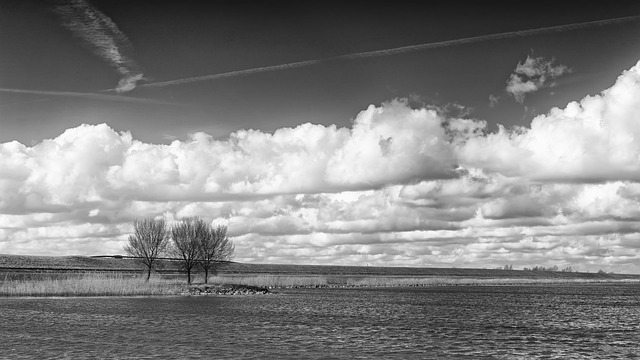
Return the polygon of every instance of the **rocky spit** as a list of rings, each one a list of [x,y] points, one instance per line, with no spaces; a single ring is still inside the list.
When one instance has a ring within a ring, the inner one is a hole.
[[[209,284],[207,285],[201,284],[199,285],[190,285],[188,291],[182,293],[182,295],[196,296],[207,295],[253,295],[268,294],[272,293],[268,289],[259,287],[233,284]]]

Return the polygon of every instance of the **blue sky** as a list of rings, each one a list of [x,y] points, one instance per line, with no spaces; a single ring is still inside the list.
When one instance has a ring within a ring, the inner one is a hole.
[[[237,260],[250,262],[473,267],[556,265],[581,269],[638,272],[640,232],[636,222],[640,209],[637,126],[638,114],[636,64],[640,58],[640,5],[629,0],[609,4],[540,2],[526,8],[503,2],[449,2],[420,6],[409,2],[372,6],[365,2],[319,4],[288,2],[237,2],[211,5],[206,2],[110,1],[5,1],[0,4],[0,164],[0,253],[65,255],[119,253],[136,216],[167,216],[171,221],[194,214],[228,226],[237,244]]]

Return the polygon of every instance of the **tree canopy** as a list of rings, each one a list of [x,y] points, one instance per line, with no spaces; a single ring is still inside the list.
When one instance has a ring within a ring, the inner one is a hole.
[[[134,234],[129,236],[128,244],[124,248],[125,252],[137,259],[147,267],[147,281],[150,279],[151,271],[154,267],[158,258],[165,250],[169,241],[165,218],[153,219],[155,218],[143,218],[134,220]]]

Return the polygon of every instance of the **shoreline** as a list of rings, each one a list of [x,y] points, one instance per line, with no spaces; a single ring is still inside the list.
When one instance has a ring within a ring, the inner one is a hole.
[[[243,296],[277,294],[278,290],[297,289],[352,289],[442,287],[463,287],[467,286],[486,287],[549,286],[595,286],[618,285],[640,285],[640,279],[498,279],[456,278],[379,278],[351,279],[341,282],[328,282],[323,277],[324,281],[309,283],[306,277],[246,277],[217,277],[207,284],[195,282],[189,285],[175,279],[152,278],[148,283],[142,278],[127,278],[120,276],[109,276],[92,274],[88,276],[72,277],[65,279],[17,280],[0,280],[0,298],[57,298],[80,297],[144,297],[167,296]]]
[[[361,288],[404,287],[491,286],[553,286],[572,285],[593,286],[607,284],[640,284],[640,274],[615,274],[602,272],[592,273],[566,271],[451,268],[372,267],[321,265],[250,264],[230,262],[219,263],[205,286],[203,273],[192,272],[192,284],[187,286],[184,272],[180,271],[179,263],[170,259],[162,259],[149,282],[145,281],[145,268],[134,259],[120,256],[100,256],[96,257],[78,256],[48,257],[44,256],[0,255],[0,297],[149,296],[246,295],[272,293],[278,289]]]

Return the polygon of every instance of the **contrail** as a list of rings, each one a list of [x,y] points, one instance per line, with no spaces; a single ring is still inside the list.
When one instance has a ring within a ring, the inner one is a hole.
[[[20,105],[29,104],[37,102],[49,101],[49,99],[43,98],[44,99],[39,99],[27,101],[12,102],[8,103],[0,104],[0,108],[8,107],[16,105]]]
[[[75,35],[84,41],[93,51],[97,55],[114,67],[122,77],[114,91],[121,93],[133,90],[138,82],[144,77],[137,63],[129,55],[133,48],[129,40],[108,17],[90,5],[84,0],[72,0],[68,3],[53,8],[63,18],[63,25]]]
[[[164,105],[181,106],[188,106],[190,105],[160,101],[151,99],[130,97],[125,96],[92,93],[61,91],[28,90],[24,89],[0,88],[0,93],[26,94],[29,95],[40,95],[53,96],[82,98],[94,100],[100,100],[124,102],[139,103]],[[35,100],[36,101],[40,101],[43,99]]]
[[[631,16],[618,18],[570,24],[533,29],[499,33],[431,43],[412,45],[401,47],[342,55],[333,57],[282,64],[227,72],[201,76],[157,82],[138,85],[138,87],[159,87],[184,84],[230,77],[243,76],[260,73],[306,67],[323,63],[336,61],[387,56],[402,54],[426,50],[481,42],[486,41],[521,37],[537,35],[581,29],[629,22],[639,20],[640,16]]]

